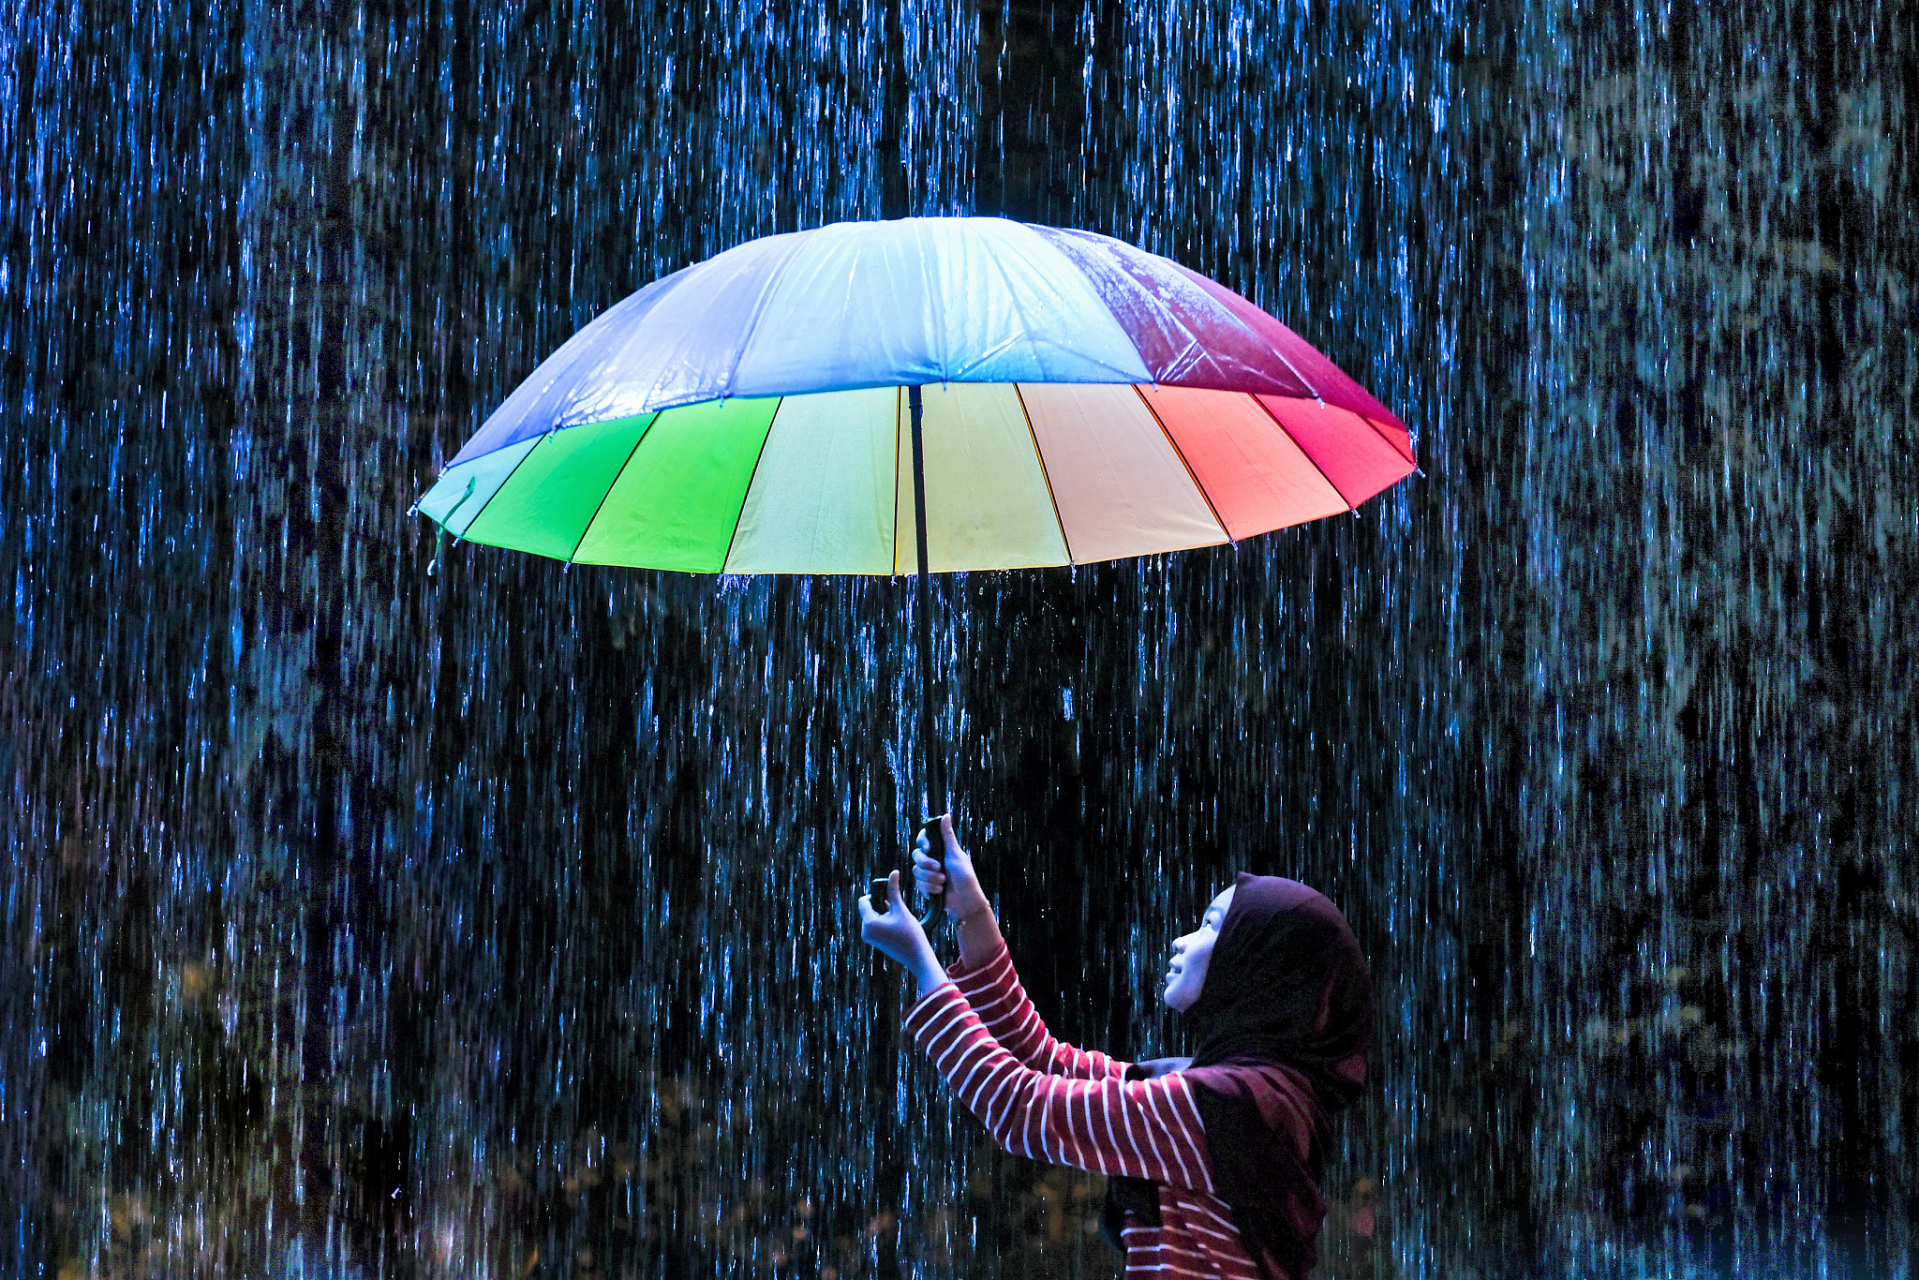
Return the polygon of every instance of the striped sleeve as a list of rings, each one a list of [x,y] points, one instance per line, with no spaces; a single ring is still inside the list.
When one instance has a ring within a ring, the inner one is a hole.
[[[1012,1153],[1103,1174],[1139,1177],[1178,1187],[1211,1192],[1212,1172],[1199,1116],[1187,1083],[1177,1073],[1134,1082],[1112,1074],[1093,1079],[1068,1077],[1023,1065],[989,1032],[958,984],[948,983],[927,995],[908,1013],[905,1027],[964,1103],[984,1123],[998,1144]]]
[[[1052,1038],[1020,983],[1006,947],[1001,946],[994,956],[972,969],[957,961],[947,971],[988,1033],[1021,1064],[1040,1071],[1082,1079],[1123,1076],[1129,1065],[1098,1051],[1085,1051]]]

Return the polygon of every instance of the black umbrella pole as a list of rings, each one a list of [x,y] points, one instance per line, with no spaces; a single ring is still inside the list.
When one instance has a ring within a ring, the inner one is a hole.
[[[947,799],[941,746],[936,735],[930,580],[922,423],[922,387],[915,385],[908,388],[918,577],[916,620],[921,689],[920,737],[926,784],[926,806],[922,817],[929,820],[947,811]],[[937,923],[944,913],[944,893],[933,895],[926,924]],[[928,833],[937,858],[944,855],[936,825]]]

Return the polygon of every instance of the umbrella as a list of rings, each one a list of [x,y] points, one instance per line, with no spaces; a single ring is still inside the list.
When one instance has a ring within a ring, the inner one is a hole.
[[[944,809],[945,787],[933,738],[929,573],[1079,564],[1223,543],[1352,509],[1416,468],[1409,432],[1395,416],[1300,337],[1236,293],[1169,260],[1090,232],[971,217],[844,223],[753,240],[652,283],[600,315],[539,366],[450,461],[417,508],[457,538],[576,562],[712,573],[916,574],[928,812]]]

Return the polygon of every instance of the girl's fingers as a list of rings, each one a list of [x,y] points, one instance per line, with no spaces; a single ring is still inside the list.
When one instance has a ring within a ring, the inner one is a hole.
[[[955,860],[960,864],[967,864],[971,859],[958,841],[950,815],[943,815],[940,820],[940,827],[943,848],[941,861],[943,866],[946,861]]]
[[[945,891],[948,880],[941,862],[925,851],[923,845],[913,853],[915,887],[920,894],[929,896]]]

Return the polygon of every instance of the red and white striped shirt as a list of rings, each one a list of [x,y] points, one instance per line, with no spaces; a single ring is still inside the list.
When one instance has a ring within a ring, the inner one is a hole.
[[[1148,1080],[1126,1081],[1127,1063],[1060,1043],[1050,1035],[1021,987],[1005,949],[973,971],[957,963],[948,970],[954,981],[927,994],[906,1014],[906,1029],[1001,1147],[1015,1154],[1103,1174],[1146,1178],[1158,1183],[1159,1226],[1148,1225],[1129,1213],[1123,1232],[1128,1280],[1260,1280],[1259,1270],[1242,1243],[1226,1202],[1215,1194],[1210,1151],[1190,1087],[1177,1072]]]

